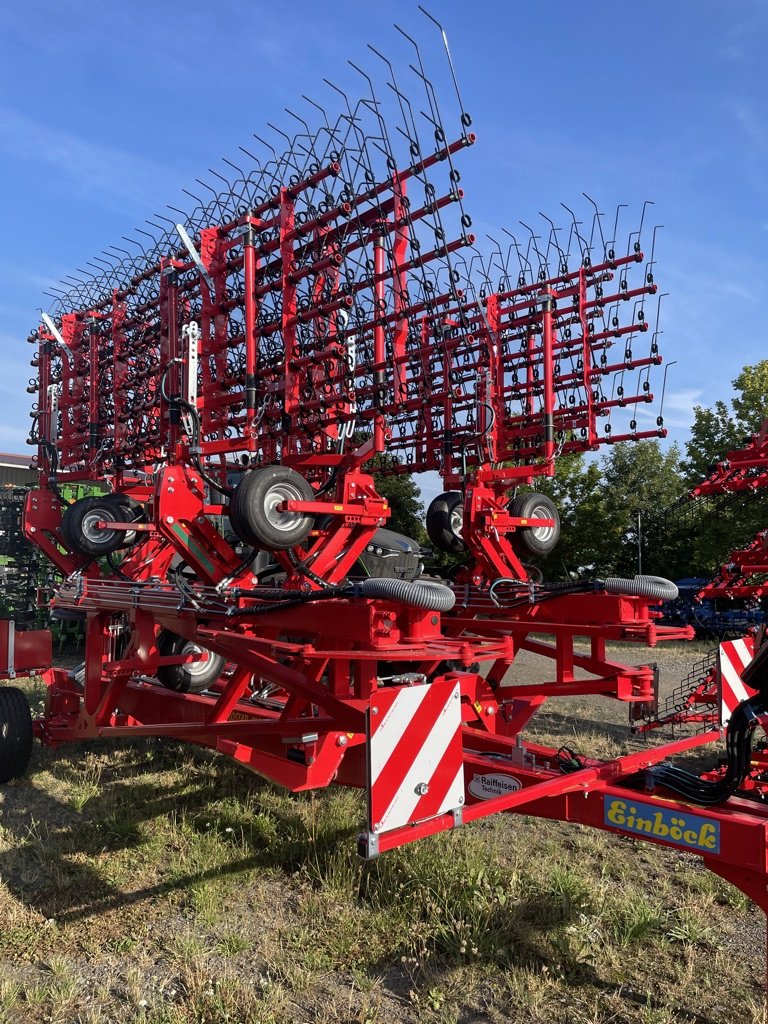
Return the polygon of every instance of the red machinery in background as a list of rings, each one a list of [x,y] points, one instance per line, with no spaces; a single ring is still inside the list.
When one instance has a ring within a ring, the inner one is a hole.
[[[265,143],[266,158],[250,161],[180,223],[163,216],[150,246],[105,252],[92,279],[75,281],[35,333],[33,435],[41,484],[28,497],[23,529],[62,573],[53,607],[86,618],[86,658],[82,671],[47,670],[47,705],[33,732],[45,744],[109,736],[171,736],[217,750],[293,791],[339,784],[366,789],[369,815],[359,846],[366,856],[501,810],[572,820],[690,850],[766,907],[766,814],[760,802],[741,798],[755,728],[765,714],[760,656],[751,669],[755,695],[734,709],[728,729],[728,765],[705,780],[666,763],[671,756],[720,738],[719,728],[606,762],[529,742],[524,728],[548,699],[590,693],[641,706],[655,700],[658,683],[652,664],[628,665],[612,660],[606,644],[687,638],[691,630],[659,627],[657,604],[675,593],[673,584],[651,577],[546,583],[532,563],[558,542],[559,513],[535,482],[554,473],[559,455],[664,433],[662,418],[648,419],[651,369],[660,363],[652,255],[644,255],[639,229],[618,246],[618,215],[606,239],[601,214],[529,237],[485,258],[475,249],[457,166],[475,140],[459,97],[458,131],[448,133],[418,46],[401,30],[419,95],[411,99],[386,58],[383,98],[366,70],[362,98],[349,100],[334,121],[314,102],[318,131],[292,113],[302,129],[281,154]],[[419,577],[418,561],[393,551],[390,571],[365,574],[391,512],[369,469],[375,455],[376,473],[438,472],[446,489],[430,506],[426,525],[432,543],[463,558],[452,583]],[[6,743],[6,779],[27,767],[32,726],[15,711]],[[516,662],[521,651],[539,655],[551,666],[550,682],[530,684]],[[85,480],[103,483],[104,494],[65,504],[59,485]]]
[[[726,727],[734,708],[753,693],[742,686],[741,674],[753,656],[754,646],[752,636],[720,643],[718,648],[697,662],[689,674],[661,705],[638,705],[634,710],[634,729],[646,733],[660,728],[692,726],[700,730]],[[740,498],[747,502],[760,497],[768,483],[768,420],[764,420],[756,433],[747,438],[742,448],[733,450],[712,465],[706,478],[692,489],[686,497],[673,505],[672,509],[696,507],[702,500]],[[753,602],[757,608],[768,587],[768,530],[762,528],[745,547],[732,550],[727,560],[696,595],[696,600],[722,599]],[[764,758],[758,758],[752,768],[747,785],[760,787],[765,769]],[[718,506],[714,506],[708,514],[718,515]]]

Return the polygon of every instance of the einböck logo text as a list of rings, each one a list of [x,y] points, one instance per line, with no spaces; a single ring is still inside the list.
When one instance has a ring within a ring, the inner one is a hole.
[[[719,853],[720,835],[720,822],[699,816],[643,803],[616,798],[606,798],[604,805],[604,823],[622,831],[660,840],[704,853]]]

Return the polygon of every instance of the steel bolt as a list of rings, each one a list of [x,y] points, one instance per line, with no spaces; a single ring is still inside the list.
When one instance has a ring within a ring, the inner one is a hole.
[[[426,782],[422,782],[417,784],[414,791],[416,795],[421,796],[426,795],[429,791],[429,786]]]
[[[376,706],[372,706],[371,709],[371,714],[376,715],[379,713],[379,708]]]
[[[346,735],[342,735],[337,738],[336,745],[340,747],[345,747],[348,743],[348,738]]]

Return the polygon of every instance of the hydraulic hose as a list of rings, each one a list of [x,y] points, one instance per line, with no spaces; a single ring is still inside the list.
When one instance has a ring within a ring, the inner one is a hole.
[[[603,580],[603,586],[606,592],[629,596],[636,596],[657,599],[661,601],[669,601],[677,598],[679,592],[677,586],[672,582],[662,577],[642,575],[637,575],[632,579],[610,577]]]
[[[426,580],[407,581],[389,578],[370,578],[363,581],[358,585],[361,596],[392,601],[425,610],[444,612],[451,610],[454,606],[456,598],[455,592],[443,584]]]
[[[743,682],[758,691],[755,695],[739,704],[731,716],[726,729],[726,770],[722,777],[715,781],[708,781],[669,763],[662,763],[650,770],[649,774],[656,781],[692,802],[706,806],[721,803],[734,793],[741,784],[749,771],[752,759],[753,735],[761,717],[768,711],[768,644],[764,643],[742,675]]]

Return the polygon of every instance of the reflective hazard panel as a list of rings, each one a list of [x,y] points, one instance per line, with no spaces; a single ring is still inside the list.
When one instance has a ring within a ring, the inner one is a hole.
[[[369,720],[368,766],[369,828],[372,833],[383,832],[458,808],[464,804],[464,778],[461,727],[461,705],[459,684],[449,679],[435,683],[379,690],[372,696]]]
[[[755,694],[755,690],[745,685],[740,675],[753,658],[753,642],[751,636],[731,641],[726,641],[719,645],[718,655],[720,699],[720,723],[722,727],[726,726],[736,706]]]

